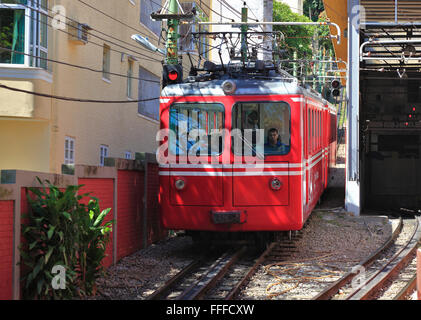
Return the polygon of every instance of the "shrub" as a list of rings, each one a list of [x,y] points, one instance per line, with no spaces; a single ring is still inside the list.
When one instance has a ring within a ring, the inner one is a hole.
[[[22,224],[22,232],[25,242],[20,248],[23,264],[30,269],[24,276],[23,297],[27,299],[68,299],[73,297],[77,294],[84,294],[89,295],[95,293],[95,281],[102,269],[101,262],[105,255],[106,244],[109,240],[112,221],[102,225],[104,219],[111,209],[100,211],[97,199],[92,197],[87,206],[79,202],[81,199],[89,194],[78,195],[77,193],[82,186],[68,186],[64,192],[46,180],[47,186],[37,177],[42,188],[29,188],[28,201],[30,208],[28,214],[24,216],[28,222]],[[65,270],[65,284],[64,289],[54,289],[52,284],[55,276],[52,269],[56,266],[63,266]],[[31,198],[30,193],[35,197]]]

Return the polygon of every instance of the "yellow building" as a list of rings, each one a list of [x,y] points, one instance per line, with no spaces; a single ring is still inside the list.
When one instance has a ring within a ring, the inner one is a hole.
[[[150,13],[161,8],[160,0],[0,0],[0,86],[0,169],[18,169],[56,173],[61,172],[62,164],[102,165],[104,157],[134,158],[136,152],[156,152],[156,135],[159,125],[159,98],[163,56],[146,50],[132,40],[131,35],[140,34],[148,38],[151,43],[162,48],[165,43],[162,39],[158,42],[161,32],[161,23],[150,20]],[[48,95],[43,97],[31,93]],[[23,91],[11,91],[16,88]]]

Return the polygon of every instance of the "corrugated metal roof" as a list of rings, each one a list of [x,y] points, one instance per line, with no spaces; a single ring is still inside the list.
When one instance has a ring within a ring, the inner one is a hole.
[[[412,22],[421,22],[421,1],[417,0],[361,0],[361,4],[364,8],[366,13],[366,17],[362,19],[362,22],[393,22],[397,23]]]

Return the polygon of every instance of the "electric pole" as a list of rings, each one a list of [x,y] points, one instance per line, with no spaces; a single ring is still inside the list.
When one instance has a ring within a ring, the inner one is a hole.
[[[268,60],[272,60],[273,58],[272,53],[273,47],[272,42],[272,38],[270,34],[265,34],[264,37],[264,43],[263,60],[267,61]],[[264,22],[273,22],[273,0],[263,0],[263,12]],[[274,27],[270,24],[266,25],[264,25],[264,31],[270,33],[272,33]]]
[[[248,54],[247,37],[247,33],[248,27],[246,24],[242,24],[241,27],[241,60],[243,64],[247,62],[248,60]],[[247,24],[248,16],[248,10],[246,6],[246,4],[244,1],[244,7],[243,7],[241,12],[242,16],[242,22],[246,22]]]

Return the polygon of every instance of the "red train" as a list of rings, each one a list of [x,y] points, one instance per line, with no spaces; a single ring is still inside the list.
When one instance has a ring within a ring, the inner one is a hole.
[[[253,235],[269,237],[280,231],[301,230],[327,185],[329,169],[336,160],[336,109],[314,91],[301,87],[295,79],[283,76],[275,69],[263,72],[259,70],[242,70],[237,74],[230,72],[196,81],[172,84],[165,87],[160,98],[161,140],[158,154],[160,165],[160,198],[162,222],[167,229],[185,230],[194,236],[215,236],[219,239],[222,234]]]

